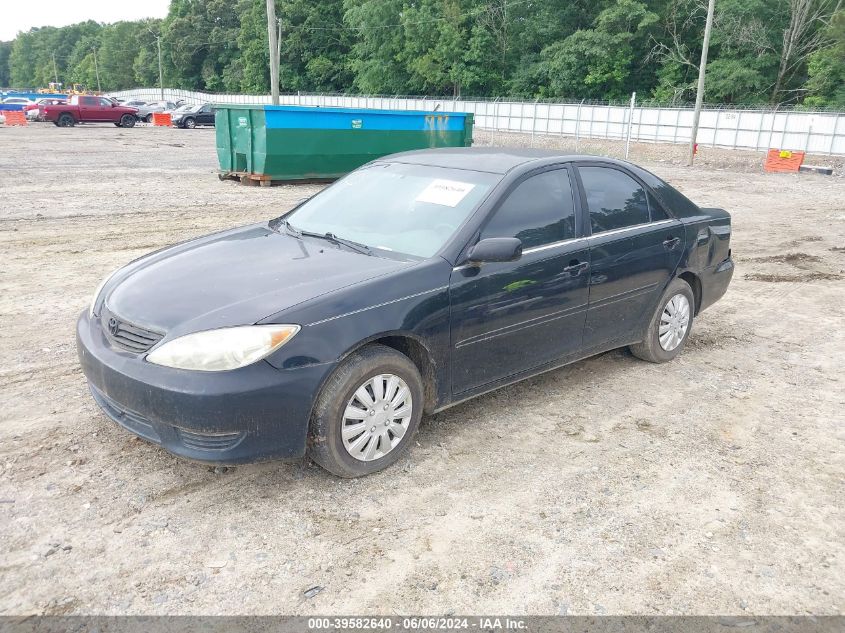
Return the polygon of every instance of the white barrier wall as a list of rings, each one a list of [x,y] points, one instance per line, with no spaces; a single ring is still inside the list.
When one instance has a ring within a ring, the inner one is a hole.
[[[280,96],[280,103],[287,105],[381,109],[458,111],[474,113],[476,127],[494,130],[537,134],[570,136],[587,139],[622,139],[626,137],[630,112],[629,107],[572,103],[489,101],[420,97],[355,96],[348,95],[294,94]],[[845,113],[821,111],[734,109],[702,109],[698,137],[699,146],[762,151],[772,148],[831,155],[845,155]],[[631,140],[641,142],[689,143],[693,113],[691,108],[653,107],[635,107],[631,124]],[[164,98],[170,100],[246,104],[270,104],[270,95],[213,94],[165,88]],[[113,97],[157,100],[161,98],[161,90],[145,88],[110,93]]]

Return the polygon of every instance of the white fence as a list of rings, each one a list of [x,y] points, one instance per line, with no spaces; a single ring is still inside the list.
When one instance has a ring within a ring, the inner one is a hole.
[[[308,94],[289,94],[280,96],[280,103],[286,105],[383,109],[473,112],[476,127],[493,130],[590,139],[626,139],[631,109],[626,106],[599,105],[588,103],[561,103],[437,98]],[[701,114],[697,143],[702,146],[761,151],[774,148],[828,155],[845,155],[845,113],[824,111],[741,109],[724,107],[704,109]],[[631,123],[631,140],[636,142],[689,143],[694,112],[688,107],[637,107],[633,111]],[[213,94],[165,88],[164,99],[197,102],[270,104],[270,95]],[[158,100],[161,94],[159,89],[135,89],[112,93],[113,97]]]

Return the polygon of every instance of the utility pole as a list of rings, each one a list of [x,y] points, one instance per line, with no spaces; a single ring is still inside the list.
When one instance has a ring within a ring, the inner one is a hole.
[[[626,139],[625,152],[625,159],[628,160],[633,121],[634,111],[636,100],[636,92],[634,91],[631,96],[628,120]]]
[[[156,40],[158,57],[159,82],[160,90],[160,98],[163,102],[164,98],[163,75],[162,59],[161,46],[161,38],[160,34],[156,34],[148,25],[147,29]]]
[[[277,62],[280,67],[281,57],[281,48],[282,26],[282,22],[281,18],[277,18],[278,29],[277,30]]]
[[[94,57],[95,68],[97,83],[98,92],[101,92],[100,76],[99,75],[97,57],[97,53],[96,48],[92,48],[92,50]]]
[[[163,102],[164,98],[163,77],[162,57],[161,48],[161,39],[159,34],[156,38],[158,57],[159,82],[160,86],[160,98]]]
[[[56,62],[55,53],[52,53],[52,62],[54,73],[54,80],[57,85],[58,83],[57,67]]]
[[[703,102],[707,59],[715,5],[715,0],[709,0],[705,28],[699,71],[696,99],[689,150],[688,165],[693,166],[701,110]]]
[[[277,36],[276,28],[277,22],[275,12],[275,0],[266,0],[267,14],[267,22],[269,45],[271,92],[273,105],[279,105],[279,57],[280,45]]]

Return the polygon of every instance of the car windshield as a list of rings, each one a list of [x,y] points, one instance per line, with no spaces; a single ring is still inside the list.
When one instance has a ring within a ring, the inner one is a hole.
[[[424,258],[433,256],[465,221],[501,177],[489,173],[396,163],[376,163],[353,172],[316,196],[285,217],[295,230],[324,234],[330,233],[340,238],[361,243],[373,248]]]
[[[201,106],[182,105],[184,106],[181,106],[174,111],[177,113],[184,112],[188,112],[194,109],[194,108],[198,108]]]

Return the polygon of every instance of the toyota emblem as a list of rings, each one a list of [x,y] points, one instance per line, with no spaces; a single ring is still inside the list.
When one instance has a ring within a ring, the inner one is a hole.
[[[118,321],[114,318],[110,318],[108,321],[108,330],[113,336],[116,335],[119,329],[119,325]]]

